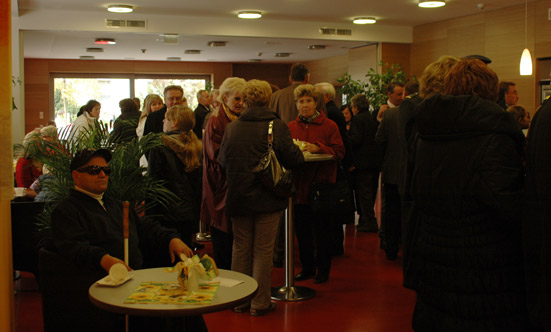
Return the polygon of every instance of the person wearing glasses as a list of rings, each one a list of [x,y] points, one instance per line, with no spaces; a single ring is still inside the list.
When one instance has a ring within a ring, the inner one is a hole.
[[[70,165],[75,186],[67,198],[61,201],[52,213],[52,232],[54,245],[60,255],[67,258],[77,265],[95,270],[102,269],[109,273],[110,267],[116,263],[122,263],[129,269],[139,269],[142,264],[142,256],[138,244],[139,240],[159,246],[167,245],[172,262],[183,253],[187,256],[193,255],[191,249],[181,240],[177,231],[166,229],[156,222],[148,219],[139,219],[134,210],[130,208],[129,217],[129,265],[124,264],[123,213],[122,203],[104,196],[108,186],[109,175],[111,170],[108,163],[111,159],[111,153],[104,149],[85,149],[76,153]]]

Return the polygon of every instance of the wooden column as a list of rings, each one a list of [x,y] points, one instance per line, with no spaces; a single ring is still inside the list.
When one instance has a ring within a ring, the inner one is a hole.
[[[0,331],[15,331],[14,295],[11,232],[11,221],[10,202],[13,197],[13,166],[11,133],[12,113],[11,50],[11,6],[9,0],[3,0],[0,9],[0,64],[0,118],[0,171]]]

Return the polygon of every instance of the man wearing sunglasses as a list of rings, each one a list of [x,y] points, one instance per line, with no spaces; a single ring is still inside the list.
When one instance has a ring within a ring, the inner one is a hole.
[[[54,211],[52,215],[52,230],[56,247],[60,254],[70,259],[78,265],[94,269],[103,268],[107,273],[114,263],[123,263],[124,254],[123,223],[123,214],[122,203],[105,197],[103,193],[107,190],[110,170],[108,163],[111,158],[110,151],[103,149],[85,149],[76,153],[71,163],[71,170],[75,186],[69,197],[61,202]],[[179,239],[179,234],[173,230],[166,229],[156,222],[145,218],[139,219],[134,210],[130,208],[129,217],[129,268],[136,269],[142,266],[142,255],[138,246],[139,241],[155,246],[168,248],[172,263],[183,252],[187,257],[192,255],[191,249]]]

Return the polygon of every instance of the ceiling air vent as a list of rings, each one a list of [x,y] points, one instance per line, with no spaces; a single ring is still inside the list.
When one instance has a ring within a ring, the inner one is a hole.
[[[179,57],[167,57],[166,60],[169,61],[181,61],[181,58]]]
[[[99,53],[104,52],[103,48],[86,48],[87,53],[88,52]]]
[[[160,36],[163,38],[163,42],[166,44],[178,44],[178,34],[164,34]]]
[[[84,60],[93,60],[96,58],[93,56],[80,56],[79,59]]]
[[[273,55],[276,57],[289,57],[291,53],[285,53],[281,52],[283,53],[277,53]]]
[[[146,21],[144,20],[126,20],[126,25],[127,27],[138,28],[146,28]]]
[[[209,41],[207,45],[211,47],[222,47],[226,46],[226,43],[228,42],[222,41],[211,41],[210,43]]]
[[[337,35],[342,35],[351,36],[352,34],[352,30],[348,29],[337,29]]]
[[[120,27],[125,27],[126,25],[126,20],[120,20],[110,19],[106,19],[106,26],[109,27],[119,28]]]
[[[320,28],[319,31],[321,34],[326,35],[334,35],[336,34],[336,30],[332,28]]]
[[[186,49],[185,54],[201,54],[201,50],[187,50]]]

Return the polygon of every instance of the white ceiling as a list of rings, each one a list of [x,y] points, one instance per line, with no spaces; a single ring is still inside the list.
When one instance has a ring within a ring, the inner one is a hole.
[[[346,54],[347,49],[361,46],[374,42],[388,42],[411,43],[413,26],[494,10],[511,6],[524,4],[524,0],[493,0],[484,2],[483,9],[479,9],[480,0],[448,0],[445,7],[434,9],[422,9],[417,6],[417,0],[386,0],[382,1],[332,0],[152,0],[16,0],[14,26],[23,31],[24,55],[29,58],[66,58],[75,59],[86,55],[101,59],[164,60],[168,57],[179,57],[184,61],[219,61],[244,62],[257,58],[265,62],[287,62],[306,61]],[[105,19],[146,20],[147,28],[108,28],[105,24]],[[113,14],[106,11],[107,5],[115,3],[129,4],[136,8],[133,14]],[[257,10],[265,13],[261,20],[241,20],[236,17],[236,13],[242,10]],[[358,16],[373,16],[379,21],[375,24],[359,26],[351,23],[351,19]],[[321,35],[319,31],[322,27],[351,30],[352,35]],[[93,43],[96,38],[115,38],[118,44],[98,46]],[[178,34],[178,44],[164,44],[163,33]],[[210,41],[226,41],[228,46],[214,48],[206,45]],[[88,47],[103,47],[104,53],[86,53]],[[326,50],[309,50],[308,46],[315,44],[326,45]],[[292,54],[287,58],[275,58],[274,53],[287,52]],[[202,50],[201,55],[186,55],[184,50]]]

